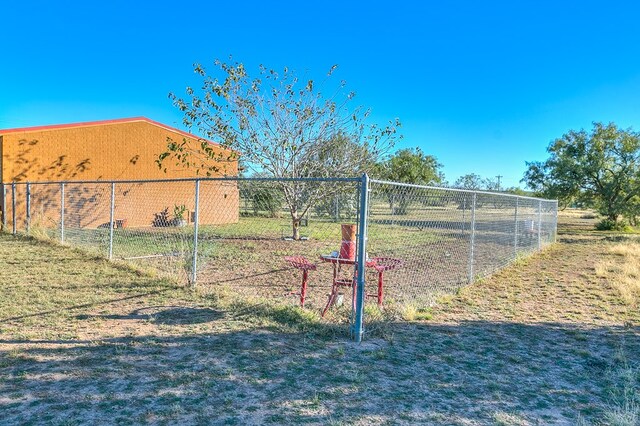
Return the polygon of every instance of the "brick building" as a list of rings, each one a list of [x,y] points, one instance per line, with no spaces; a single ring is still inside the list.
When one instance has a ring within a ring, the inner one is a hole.
[[[142,117],[126,119],[0,130],[0,173],[4,196],[0,198],[0,213],[11,218],[11,182],[31,182],[32,220],[40,220],[44,226],[52,226],[60,220],[61,185],[40,185],[35,183],[58,181],[71,182],[65,184],[65,224],[69,226],[88,227],[102,226],[109,221],[111,190],[110,185],[101,183],[81,184],[71,183],[83,181],[124,181],[191,178],[197,177],[195,170],[175,165],[175,161],[167,161],[166,171],[159,168],[156,162],[159,155],[166,150],[169,139],[180,143],[186,141],[197,148],[202,141],[193,135]],[[170,216],[176,208],[184,208],[187,221],[191,220],[194,207],[194,182],[187,181],[160,183],[120,183],[116,185],[115,204],[116,216],[130,227],[152,226],[158,214],[168,210]],[[239,201],[238,188],[236,182],[202,182],[200,194],[200,222],[206,224],[233,223],[238,221]],[[211,144],[220,159],[216,164],[219,169],[217,176],[236,176],[239,170],[236,153],[215,144]],[[23,221],[26,215],[25,185],[16,185],[16,222]]]

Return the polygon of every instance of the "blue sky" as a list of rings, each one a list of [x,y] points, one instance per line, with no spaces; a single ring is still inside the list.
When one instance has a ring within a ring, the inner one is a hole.
[[[2,34],[0,41],[0,128],[143,116],[179,127],[181,116],[167,98],[167,92],[183,93],[184,87],[197,81],[192,72],[192,62],[211,64],[214,58],[231,55],[249,67],[262,63],[275,68],[288,66],[302,73],[320,76],[334,64],[339,64],[338,78],[347,80],[349,87],[357,92],[358,103],[372,108],[374,121],[383,123],[398,116],[403,123],[404,140],[399,147],[417,146],[438,158],[450,183],[462,174],[474,172],[486,176],[502,175],[505,186],[518,185],[527,161],[544,159],[548,143],[570,129],[589,128],[592,121],[614,121],[621,126],[640,130],[640,32],[637,26],[640,4],[636,2],[544,1],[323,2],[199,2],[187,1],[142,3],[118,1],[90,2],[1,2]]]

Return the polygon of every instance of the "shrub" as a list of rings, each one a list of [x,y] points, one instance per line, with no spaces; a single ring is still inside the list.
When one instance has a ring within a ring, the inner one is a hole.
[[[627,222],[623,220],[619,221],[615,221],[610,219],[603,219],[596,225],[596,229],[602,231],[608,231],[629,232],[634,230],[629,226]]]

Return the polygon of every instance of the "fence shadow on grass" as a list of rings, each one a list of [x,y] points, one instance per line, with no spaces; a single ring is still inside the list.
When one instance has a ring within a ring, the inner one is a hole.
[[[259,277],[274,276],[284,272],[291,272],[292,268],[281,268],[279,269],[273,269],[265,272],[244,274],[231,278],[226,278],[220,279],[213,274],[201,277],[201,283],[209,285],[217,285],[235,283],[234,285],[249,286],[265,286],[269,284],[267,283],[258,284],[246,281],[252,279]]]
[[[83,304],[78,304],[70,306],[61,307],[59,308],[22,315],[4,318],[0,318],[0,324],[22,320],[35,317],[43,317],[52,314],[61,312],[78,310],[116,303],[136,299],[140,299],[151,296],[159,295],[166,292],[175,291],[176,287],[169,287],[165,288],[162,288],[158,290],[130,295],[118,298],[111,298],[102,301]]]
[[[130,422],[278,424],[344,422],[450,424],[494,424],[500,416],[536,424],[574,424],[579,415],[593,419],[610,400],[615,384],[608,373],[619,359],[622,346],[630,366],[640,363],[640,330],[636,328],[590,327],[556,323],[528,324],[470,321],[457,324],[385,323],[387,339],[368,338],[361,346],[346,340],[336,342],[298,310],[283,312],[255,305],[245,307],[259,324],[239,331],[215,331],[190,335],[176,333],[180,327],[144,336],[109,338],[96,341],[28,341],[0,339],[0,361],[5,377],[0,386],[0,393],[6,396],[0,406],[0,415],[9,425],[33,421],[117,423]]]
[[[88,315],[84,314],[79,315],[75,318],[83,320],[88,319],[117,320],[139,320],[149,321],[154,324],[171,325],[188,325],[208,323],[223,318],[224,312],[208,308],[197,308],[181,306],[151,306],[134,310],[127,314]]]

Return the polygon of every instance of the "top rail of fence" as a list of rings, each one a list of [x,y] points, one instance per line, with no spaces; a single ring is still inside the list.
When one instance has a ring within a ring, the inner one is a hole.
[[[408,187],[420,189],[438,190],[465,193],[472,193],[502,196],[523,199],[539,200],[540,201],[557,202],[557,200],[526,196],[519,195],[502,192],[495,192],[470,189],[463,189],[457,188],[422,185],[413,184],[390,181],[374,179],[371,179],[370,182],[380,184]]]
[[[86,180],[78,181],[74,180],[38,181],[2,182],[1,185],[9,186],[13,184],[20,185],[24,185],[28,184],[33,185],[70,184],[89,184],[132,183],[154,183],[177,182],[192,182],[198,180],[202,182],[207,181],[239,181],[262,182],[362,182],[362,177],[352,178],[330,178],[314,177],[292,178],[247,177],[192,177],[188,178],[158,179],[147,179],[109,180]]]

